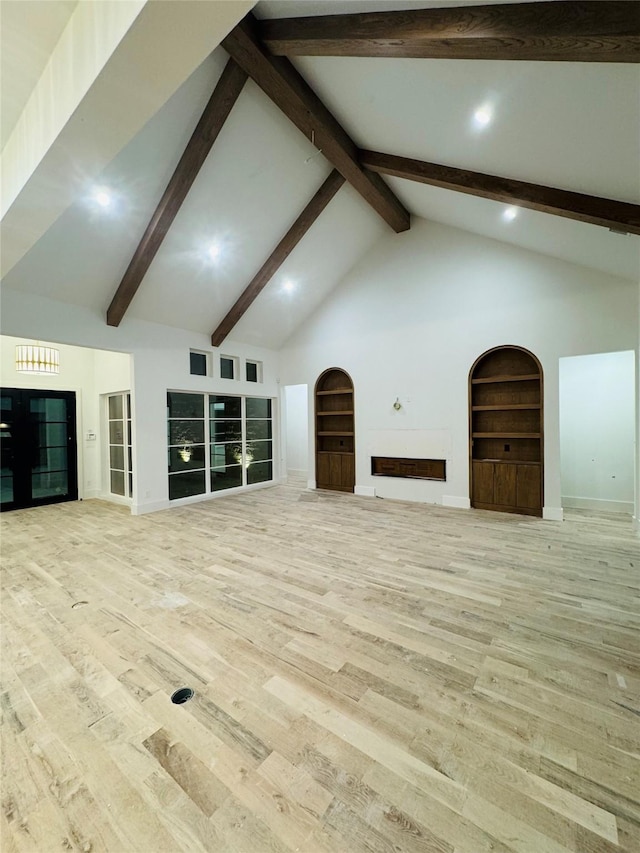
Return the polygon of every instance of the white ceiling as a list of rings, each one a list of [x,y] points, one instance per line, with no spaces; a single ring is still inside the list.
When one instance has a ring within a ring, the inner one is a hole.
[[[604,64],[332,58],[301,58],[294,63],[360,146],[479,171],[634,202],[640,198],[640,69],[628,65]],[[330,171],[330,166],[314,148],[251,81],[247,83],[122,323],[130,316],[201,332],[212,332]],[[120,202],[109,215],[87,206],[88,187],[78,183],[76,200],[5,278],[4,285],[87,306],[103,315],[227,58],[219,47],[165,104],[101,175],[100,182],[115,189]],[[390,229],[350,187],[343,187],[234,330],[232,339],[278,348],[352,267]],[[602,228],[525,210],[510,224],[501,219],[502,204],[396,179],[386,179],[411,213],[627,278],[640,276],[640,237],[614,235]],[[269,0],[256,7],[261,17],[450,5],[461,3],[327,0]],[[495,121],[481,134],[472,128],[472,111],[489,100],[495,108]],[[223,249],[218,265],[207,261],[204,250],[215,239]],[[292,293],[282,290],[286,278],[298,285]]]
[[[0,150],[4,146],[20,115],[53,50],[77,4],[78,0],[0,0],[0,69],[2,118],[0,132]]]

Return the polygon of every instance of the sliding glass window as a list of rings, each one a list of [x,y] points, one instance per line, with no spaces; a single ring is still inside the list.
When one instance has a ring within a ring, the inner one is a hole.
[[[167,392],[169,497],[171,500],[206,492],[206,455],[204,403],[204,395],[173,392]]]
[[[273,453],[271,400],[263,398],[246,398],[246,461],[247,483],[250,484],[268,481],[273,479]]]
[[[217,396],[211,395],[209,401],[210,457],[210,475],[211,491],[217,491],[243,485],[242,397]]]
[[[169,494],[170,499],[219,491],[273,480],[273,461],[272,412],[271,400],[262,398],[244,398],[239,396],[192,394],[168,392]],[[208,406],[208,417],[204,414]]]

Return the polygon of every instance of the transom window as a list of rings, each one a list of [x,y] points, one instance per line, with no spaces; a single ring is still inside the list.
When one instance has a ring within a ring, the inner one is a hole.
[[[169,498],[173,500],[193,495],[203,494],[273,480],[272,400],[264,398],[167,392]]]
[[[194,350],[190,350],[190,374],[194,375],[205,376],[209,375],[209,358],[207,353]]]

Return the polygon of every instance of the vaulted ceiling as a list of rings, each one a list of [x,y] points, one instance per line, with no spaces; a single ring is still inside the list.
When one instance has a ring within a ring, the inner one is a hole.
[[[348,139],[337,153],[316,114],[298,113],[296,126],[253,80],[239,81],[217,136],[154,256],[147,257],[137,289],[118,322],[134,317],[209,334],[216,330],[253,279],[256,295],[221,332],[239,341],[278,348],[370,248],[388,234],[402,241],[403,211],[626,278],[640,276],[640,237],[610,232],[609,228],[519,206],[518,217],[508,222],[502,217],[507,203],[444,188],[439,173],[434,187],[400,177],[380,177],[360,164],[399,174],[413,166],[398,157],[444,165],[467,173],[448,173],[447,179],[479,185],[472,172],[509,179],[508,191],[525,192],[516,181],[637,205],[640,198],[640,79],[637,31],[635,44],[601,33],[595,49],[614,51],[607,61],[416,58],[381,56],[310,55],[270,60],[291,81],[289,61],[343,128]],[[70,203],[5,275],[3,286],[87,306],[105,316],[197,124],[229,61],[228,50],[245,60],[232,34],[206,58],[90,182],[79,176]],[[256,31],[278,52],[300,51],[299,39],[306,38],[305,52],[327,51],[326,42],[309,47],[309,35],[266,22],[283,17],[443,8],[470,4],[437,2],[266,0],[254,8]],[[370,46],[332,43],[332,52],[376,52],[384,41],[378,33]],[[326,197],[310,204],[336,164],[348,181],[331,178]],[[109,188],[114,201],[107,209],[95,204],[94,187]],[[473,123],[474,112],[483,105],[494,117],[484,128]],[[129,67],[128,86],[143,86],[143,73]],[[392,163],[359,152],[359,148],[396,156]],[[563,32],[551,49],[565,49],[570,40]],[[391,33],[385,51],[396,50],[400,40]],[[616,208],[599,205],[596,212],[618,216]],[[608,6],[611,12],[623,4],[579,4],[575,7]],[[553,203],[581,206],[561,195]],[[625,214],[638,222],[638,208]],[[344,164],[345,150],[356,165]]]

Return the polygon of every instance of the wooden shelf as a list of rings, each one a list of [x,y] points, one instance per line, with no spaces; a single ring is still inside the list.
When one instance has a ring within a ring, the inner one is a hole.
[[[515,459],[493,458],[486,458],[474,458],[472,462],[493,463],[497,463],[509,465],[526,465],[541,466],[541,461],[534,461]]]
[[[535,404],[503,404],[481,405],[476,405],[472,406],[472,411],[501,411],[524,410],[539,410],[542,406],[539,403]]]
[[[353,389],[335,389],[333,390],[321,390],[316,392],[316,396],[326,396],[338,394],[349,394],[353,393]]]
[[[344,415],[353,415],[353,410],[341,410],[337,411],[319,411],[316,413],[319,417],[330,416],[337,415],[335,416]]]
[[[525,439],[537,439],[542,435],[538,432],[519,433],[513,432],[472,432],[472,438],[492,438]]]
[[[523,374],[521,375],[499,375],[483,378],[475,378],[470,381],[474,385],[479,384],[496,383],[520,381],[525,381],[540,380],[540,374]]]
[[[318,431],[317,434],[319,436],[354,436],[354,432],[342,431]]]

